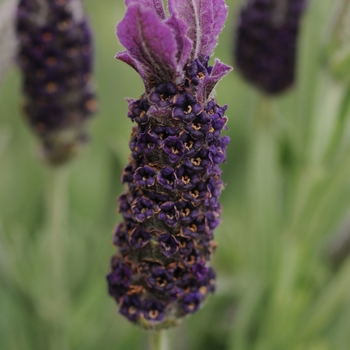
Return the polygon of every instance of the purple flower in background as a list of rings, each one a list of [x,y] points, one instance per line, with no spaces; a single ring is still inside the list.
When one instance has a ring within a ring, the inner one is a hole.
[[[228,138],[220,136],[228,119],[224,116],[227,106],[219,106],[213,95],[213,91],[219,80],[232,69],[218,60],[210,67],[209,61],[227,15],[227,9],[224,0],[169,0],[167,17],[162,0],[126,0],[126,14],[117,27],[117,34],[126,51],[118,53],[116,57],[125,62],[137,71],[144,82],[145,92],[138,101],[129,99],[129,118],[138,125],[133,128],[130,144],[131,156],[121,178],[127,189],[119,198],[119,211],[123,217],[123,223],[115,230],[113,242],[119,251],[112,260],[111,271],[107,277],[110,293],[120,306],[120,312],[130,320],[146,328],[158,329],[175,325],[187,314],[197,312],[208,293],[214,292],[214,274],[208,264],[216,244],[213,240],[213,230],[219,222],[220,208],[218,198],[223,187],[220,177],[222,173],[217,165],[224,161]],[[123,271],[115,261],[120,261],[132,272],[117,293],[116,282]]]
[[[80,146],[86,143],[87,139],[86,128],[87,121],[96,110],[97,105],[91,80],[92,66],[92,35],[87,21],[80,11],[73,11],[73,0],[39,2],[34,0],[20,0],[17,9],[16,29],[19,42],[18,62],[23,76],[23,91],[25,95],[24,113],[29,125],[38,136],[42,143],[44,156],[50,164],[59,164],[64,162],[74,155]]]
[[[295,67],[297,43],[300,21],[301,16],[305,6],[306,0],[246,0],[246,3],[241,10],[238,26],[236,32],[236,37],[234,51],[236,65],[244,78],[268,94],[277,94],[283,92],[294,83],[295,75]]]

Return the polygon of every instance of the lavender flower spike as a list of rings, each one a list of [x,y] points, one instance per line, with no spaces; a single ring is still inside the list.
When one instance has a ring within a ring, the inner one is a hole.
[[[254,85],[268,94],[277,94],[282,92],[289,88],[294,82],[297,45],[298,34],[300,22],[300,18],[304,9],[306,0],[247,0],[241,11],[239,23],[236,34],[236,40],[234,50],[234,54],[237,67],[243,76]]]
[[[88,23],[84,17],[81,9],[79,0],[54,0],[50,1],[20,0],[18,5],[16,27],[19,43],[18,61],[23,75],[23,91],[26,97],[24,112],[30,126],[42,142],[44,156],[49,163],[54,164],[63,163],[76,153],[77,149],[86,142],[87,136],[85,131],[88,118],[95,112],[97,106],[91,81],[92,65],[92,38]]]
[[[176,325],[181,318],[198,310],[208,294],[215,290],[215,273],[209,265],[210,258],[216,247],[213,237],[213,231],[219,223],[221,207],[218,201],[223,185],[218,165],[224,161],[229,138],[220,134],[225,127],[227,119],[224,115],[227,106],[220,107],[213,96],[215,84],[232,69],[218,60],[211,66],[207,65],[227,15],[227,9],[224,0],[169,0],[169,18],[164,10],[162,0],[126,0],[127,12],[117,28],[117,34],[126,51],[117,54],[117,58],[127,63],[139,73],[145,85],[145,92],[138,101],[129,99],[129,118],[136,123],[132,131],[130,143],[131,156],[121,178],[127,189],[119,198],[119,210],[124,220],[116,227],[112,243],[120,250],[111,260],[111,269],[107,277],[110,294],[119,305],[121,314],[143,327],[157,329]]]

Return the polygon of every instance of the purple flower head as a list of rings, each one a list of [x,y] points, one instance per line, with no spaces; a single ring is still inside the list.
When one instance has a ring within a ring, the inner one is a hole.
[[[138,100],[128,99],[129,107],[128,117],[137,125],[133,127],[129,145],[131,152],[129,163],[124,169],[122,179],[125,186],[125,193],[119,197],[119,208],[124,220],[115,231],[113,243],[120,250],[113,259],[112,272],[121,264],[131,270],[131,276],[121,286],[117,275],[118,286],[110,282],[110,292],[120,306],[121,312],[130,320],[145,328],[158,329],[175,325],[187,314],[195,312],[214,286],[215,278],[211,278],[211,270],[208,265],[216,246],[213,240],[213,231],[219,222],[221,208],[218,200],[222,188],[221,171],[218,164],[224,161],[228,138],[220,136],[228,119],[224,116],[227,106],[220,107],[213,96],[213,91],[219,80],[232,69],[216,59],[211,67],[209,62],[227,14],[227,9],[224,0],[169,0],[166,12],[162,0],[126,0],[127,13],[116,29],[120,40],[126,50],[117,54],[117,58],[127,63],[139,73],[145,85],[145,91]]]
[[[239,24],[237,30],[234,52],[236,64],[243,76],[250,82],[268,94],[277,94],[283,92],[293,84],[294,80],[298,33],[300,20],[305,4],[305,0],[247,0],[241,11]]]
[[[18,62],[23,74],[22,89],[26,97],[24,111],[29,125],[41,140],[45,159],[52,164],[60,164],[65,162],[73,156],[81,146],[87,142],[86,129],[87,119],[97,110],[97,104],[91,80],[92,66],[92,36],[86,18],[76,15],[72,5],[72,0],[68,0],[60,3],[52,2],[41,4],[34,0],[19,0],[16,21],[16,31],[19,39]]]

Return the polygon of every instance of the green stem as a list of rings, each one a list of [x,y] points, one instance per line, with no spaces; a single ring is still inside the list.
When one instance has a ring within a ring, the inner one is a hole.
[[[152,350],[168,350],[168,346],[167,335],[165,330],[162,330],[158,331],[154,331],[152,335]]]
[[[48,281],[50,285],[49,291],[52,302],[49,318],[50,317],[52,329],[52,344],[51,349],[57,349],[67,348],[67,344],[65,344],[65,338],[63,334],[63,328],[65,316],[69,301],[65,272],[65,247],[67,246],[68,214],[68,169],[64,168],[50,168],[47,175],[46,222],[47,253],[48,253],[47,261],[49,268],[49,276]]]

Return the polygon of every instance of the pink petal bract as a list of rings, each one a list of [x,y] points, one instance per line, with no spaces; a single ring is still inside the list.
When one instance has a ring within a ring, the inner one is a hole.
[[[126,0],[125,3],[125,4],[127,7],[132,4],[135,3],[137,3],[149,8],[153,9],[156,14],[162,19],[166,19],[166,16],[162,0]]]
[[[212,53],[218,41],[218,35],[222,29],[227,16],[227,7],[224,0],[169,0],[169,10],[171,14],[175,13],[185,22],[188,28],[187,35],[192,41],[193,45],[191,57],[193,59],[197,58],[202,59],[207,56],[211,56]]]
[[[126,13],[124,17],[117,27],[117,35],[122,45],[127,49],[130,56],[131,57],[145,66],[152,72],[152,78],[160,82],[171,81],[175,78],[177,69],[176,57],[177,53],[177,44],[173,32],[158,16],[151,8],[142,6],[141,4],[135,2],[130,4],[127,9]]]

